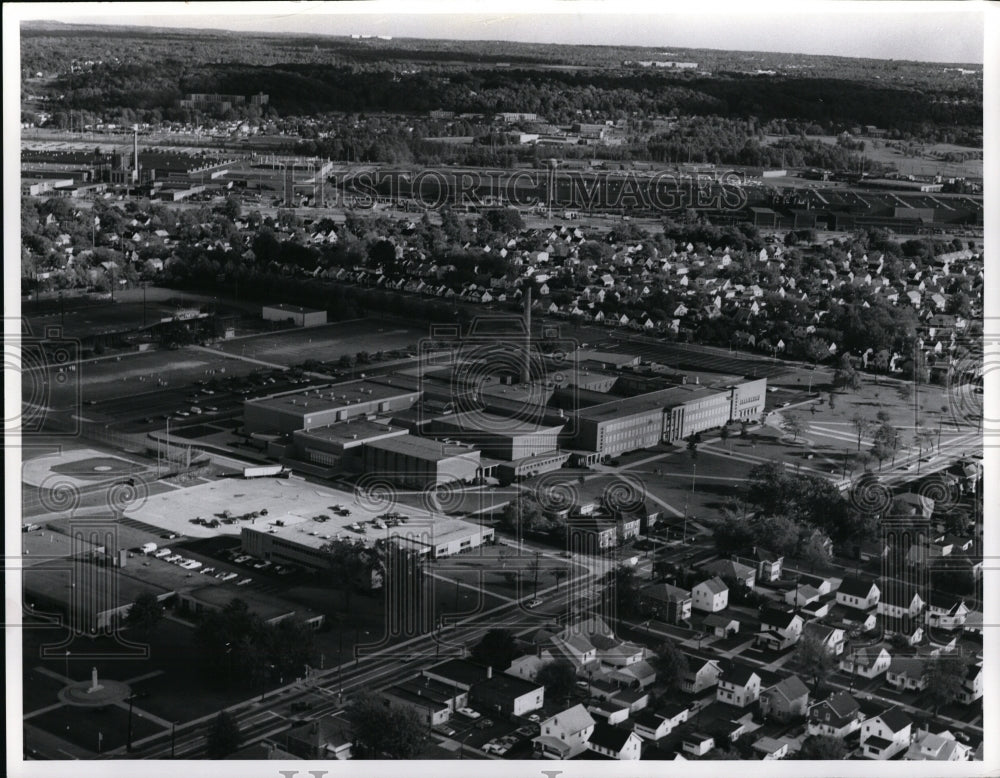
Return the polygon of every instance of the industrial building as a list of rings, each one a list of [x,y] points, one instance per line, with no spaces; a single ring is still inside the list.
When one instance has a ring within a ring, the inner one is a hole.
[[[618,399],[577,410],[575,447],[607,456],[652,447],[662,442],[673,442],[703,431],[719,427],[731,421],[750,421],[758,418],[763,411],[766,392],[766,378],[726,386],[691,384],[680,385],[632,397]]]
[[[362,450],[365,444],[391,437],[396,437],[409,434],[407,429],[378,421],[370,421],[365,418],[359,418],[327,426],[295,431],[292,435],[294,458],[322,467],[337,468],[351,472],[360,472],[363,464]]]
[[[365,473],[376,473],[392,483],[413,488],[422,488],[455,481],[470,483],[481,477],[481,461],[480,452],[468,445],[439,441],[407,435],[396,437],[389,437],[366,443],[362,452],[362,466]]]
[[[262,306],[262,316],[265,321],[290,322],[297,326],[306,327],[322,325],[327,323],[327,314],[325,310],[312,309],[286,304],[274,304]]]
[[[250,400],[244,403],[244,425],[248,433],[282,434],[328,426],[340,422],[408,409],[420,398],[420,391],[392,387],[385,384],[362,380],[296,393]]]
[[[541,425],[484,411],[477,411],[443,415],[431,420],[425,431],[430,436],[455,439],[475,445],[485,455],[508,461],[550,453],[557,449],[559,435],[563,429],[563,425]]]
[[[288,521],[281,519],[283,526],[260,527],[244,526],[241,530],[241,547],[244,553],[275,563],[299,565],[311,569],[327,569],[330,557],[323,548],[333,540],[359,536],[315,521],[303,521],[298,517],[289,517]],[[391,539],[403,547],[434,559],[455,555],[493,541],[495,531],[490,527],[480,526],[460,519],[446,518],[432,518],[427,516],[396,527],[387,527],[368,537]]]

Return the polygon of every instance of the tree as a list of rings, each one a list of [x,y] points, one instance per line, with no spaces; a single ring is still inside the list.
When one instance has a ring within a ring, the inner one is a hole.
[[[851,422],[857,434],[857,449],[860,453],[862,439],[863,435],[868,432],[871,426],[871,422],[860,414],[856,414],[852,417]]]
[[[482,665],[494,668],[497,672],[501,672],[509,668],[517,653],[514,636],[508,629],[494,628],[487,631],[481,640],[473,648],[471,652],[471,658]]]
[[[803,425],[801,420],[796,416],[789,415],[784,418],[782,422],[782,430],[787,434],[793,435],[793,442],[797,440],[798,436],[803,432]]]
[[[234,718],[228,712],[220,711],[206,737],[206,753],[210,759],[222,759],[236,751],[241,741],[241,736],[239,728]]]
[[[391,705],[370,694],[362,694],[355,698],[347,710],[347,717],[353,728],[356,749],[355,758],[370,759],[411,759],[419,753],[427,738],[427,728],[413,709]]]
[[[139,594],[125,617],[125,625],[136,630],[141,634],[148,637],[163,618],[163,608],[155,594],[149,591],[144,591]]]
[[[849,354],[845,353],[841,357],[838,367],[835,371],[834,376],[834,386],[855,391],[859,390],[863,384],[861,377],[854,367]]]
[[[724,425],[720,430],[720,438],[723,444],[725,444],[730,436],[729,427]]]
[[[697,459],[698,453],[698,447],[701,441],[700,433],[693,434],[687,438],[687,449],[693,461]]]
[[[969,658],[959,652],[955,652],[929,658],[925,670],[924,677],[926,681],[925,701],[931,704],[935,717],[940,707],[949,704],[955,700],[961,691],[970,663]]]
[[[322,549],[327,555],[327,567],[325,572],[327,580],[336,588],[340,589],[344,594],[344,606],[345,612],[350,612],[352,596],[364,571],[369,567],[368,559],[370,552],[363,542],[359,540],[341,540],[337,539],[325,544]]]
[[[793,556],[797,550],[802,527],[796,522],[786,516],[775,516],[762,519],[755,528],[755,539],[758,545],[784,556]]]
[[[813,694],[817,693],[821,684],[835,668],[836,664],[835,658],[819,638],[811,634],[803,634],[796,645],[792,660],[793,665],[801,672],[811,678],[811,683]]]
[[[714,528],[714,541],[716,549],[720,554],[726,555],[745,550],[751,546],[755,539],[755,533],[748,520],[739,516],[729,515],[724,517]]]
[[[229,195],[225,200],[221,209],[224,216],[232,221],[239,219],[242,213],[242,207],[238,198]]]
[[[814,530],[803,542],[799,553],[801,557],[809,563],[811,571],[821,564],[828,562],[830,558],[829,539],[826,535],[818,530]]]
[[[630,565],[621,564],[612,572],[612,590],[614,594],[614,599],[619,619],[635,617],[638,613],[638,586],[636,581],[634,569]]]
[[[909,382],[901,383],[898,388],[898,392],[901,400],[906,401],[910,400],[913,395],[913,387]]]
[[[651,659],[651,663],[656,671],[658,683],[665,685],[668,692],[679,690],[689,667],[686,655],[678,649],[676,643],[668,639],[659,646]]]
[[[507,528],[513,531],[549,531],[556,526],[555,522],[550,521],[544,514],[542,506],[534,497],[522,493],[518,499],[511,500],[504,508],[500,515],[500,521]]]
[[[829,398],[828,403],[831,410],[835,410],[835,394],[832,390],[829,394]]]
[[[899,446],[899,434],[897,430],[887,422],[883,422],[876,431],[873,437],[873,443],[871,451],[878,461],[880,471],[883,461],[895,457]]]
[[[572,693],[576,680],[575,671],[571,665],[565,662],[557,661],[550,661],[540,667],[534,681],[545,688],[546,697],[555,700],[565,700]]]
[[[552,569],[552,575],[556,582],[556,589],[558,592],[559,588],[560,582],[569,576],[569,570],[564,567]]]
[[[842,760],[846,758],[847,749],[842,739],[836,737],[819,735],[810,735],[804,739],[795,759],[800,760]]]

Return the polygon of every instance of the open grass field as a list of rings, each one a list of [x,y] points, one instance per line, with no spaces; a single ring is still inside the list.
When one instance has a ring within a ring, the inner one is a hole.
[[[159,350],[97,359],[85,360],[79,367],[78,372],[83,402],[106,401],[118,398],[130,398],[157,391],[165,386],[186,388],[195,381],[234,375],[246,375],[265,366],[231,357],[224,353],[196,347],[183,347],[177,350]]]
[[[983,174],[982,150],[950,144],[919,144],[917,148],[919,153],[915,156],[904,155],[900,150],[888,146],[884,140],[865,138],[865,157],[869,160],[892,165],[901,173],[908,175],[929,175],[958,176],[982,178]],[[945,153],[979,153],[979,159],[970,159],[963,162],[946,162],[937,158]],[[829,145],[836,145],[838,139],[834,136],[808,136],[810,140],[820,141]],[[772,144],[782,140],[781,136],[766,136],[765,144]]]
[[[298,365],[308,360],[335,361],[344,355],[353,355],[362,350],[373,354],[379,351],[413,348],[421,338],[428,335],[426,328],[406,327],[374,319],[350,321],[239,338],[219,344],[219,350],[227,354],[247,357],[286,366]]]

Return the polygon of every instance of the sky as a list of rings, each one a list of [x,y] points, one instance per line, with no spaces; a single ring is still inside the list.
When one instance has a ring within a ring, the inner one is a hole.
[[[473,4],[448,0],[400,3],[393,0],[365,2],[231,3],[203,3],[194,14],[192,5],[181,3],[115,3],[115,14],[107,15],[107,4],[33,4],[24,10],[23,18],[45,18],[90,23],[209,28],[251,32],[299,32],[338,35],[361,34],[472,40],[505,40],[546,43],[605,44],[786,52],[960,63],[983,63],[983,2],[864,2],[804,0],[757,3],[711,0],[665,5],[634,0],[597,1],[539,0]],[[469,8],[497,9],[491,13],[462,13]]]

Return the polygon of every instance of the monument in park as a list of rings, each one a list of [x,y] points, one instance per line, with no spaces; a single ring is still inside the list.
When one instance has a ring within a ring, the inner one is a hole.
[[[72,682],[59,691],[58,695],[60,700],[65,703],[78,706],[102,706],[119,702],[129,697],[131,690],[127,684],[112,680],[105,679],[100,683],[97,668],[93,666],[90,681]]]

